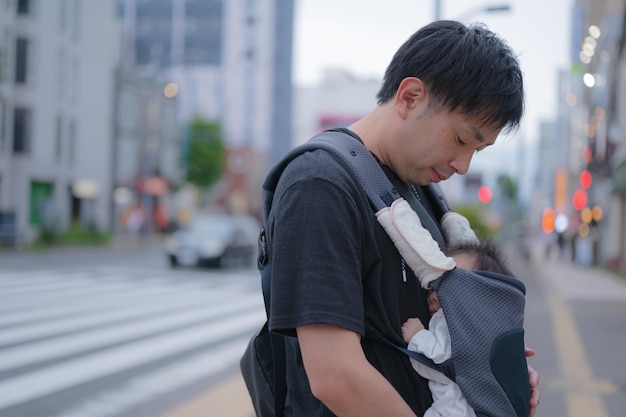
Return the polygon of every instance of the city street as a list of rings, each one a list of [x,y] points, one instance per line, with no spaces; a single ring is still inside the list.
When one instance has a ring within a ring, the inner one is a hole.
[[[532,261],[527,261],[518,255],[513,247],[509,248],[509,258],[513,271],[527,286],[525,326],[527,344],[538,352],[528,362],[540,372],[542,379],[540,386],[543,399],[535,417],[622,417],[626,408],[626,360],[622,348],[626,343],[626,281],[601,269],[575,265],[566,257],[561,258],[555,253],[547,260],[544,255],[543,247],[539,244],[532,247]]]
[[[262,324],[264,317],[257,271],[249,268],[211,269],[169,269],[160,246],[155,242],[139,244],[131,242],[111,248],[71,248],[37,252],[0,252],[0,414],[4,417],[45,417],[156,416],[229,379],[237,370],[238,360],[252,332]]]
[[[252,417],[251,406],[238,369],[238,360],[251,334],[262,322],[264,317],[257,270],[237,267],[221,269],[169,269],[159,243],[128,241],[106,248],[71,248],[39,252],[0,252],[0,414],[4,417],[131,417],[192,417],[209,416]],[[541,373],[542,402],[537,417],[621,417],[626,406],[626,357],[622,354],[626,339],[626,283],[601,270],[572,265],[568,259],[544,258],[540,247],[534,247],[532,262],[518,256],[514,246],[507,249],[510,267],[527,285],[526,340],[538,353],[528,361]]]

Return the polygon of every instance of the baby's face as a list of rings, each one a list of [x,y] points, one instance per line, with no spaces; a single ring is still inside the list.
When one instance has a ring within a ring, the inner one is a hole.
[[[441,307],[436,292],[431,290],[428,295],[427,300],[429,311],[431,315],[438,311]]]

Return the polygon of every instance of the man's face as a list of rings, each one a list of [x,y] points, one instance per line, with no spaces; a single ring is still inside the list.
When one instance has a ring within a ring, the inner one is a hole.
[[[419,112],[419,109],[411,113],[403,123],[400,136],[389,145],[391,167],[394,171],[404,182],[420,185],[426,185],[432,182],[438,182],[449,178],[456,173],[463,175],[468,171],[472,157],[476,152],[481,151],[494,143],[501,129],[483,125],[477,121],[470,119],[459,111],[449,112],[445,110],[434,112],[428,110]]]

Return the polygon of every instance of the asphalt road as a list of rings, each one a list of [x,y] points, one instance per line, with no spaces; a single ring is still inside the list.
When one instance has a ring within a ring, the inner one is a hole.
[[[205,392],[224,390],[224,384],[236,373],[239,359],[251,334],[263,323],[264,315],[257,271],[250,268],[235,267],[224,269],[170,269],[157,242],[127,242],[112,248],[69,248],[32,252],[0,252],[0,414],[4,417],[154,417],[185,403]]]
[[[623,353],[626,342],[626,282],[600,269],[575,265],[566,259],[559,259],[554,253],[551,259],[544,259],[542,247],[533,247],[531,260],[524,258],[513,242],[505,246],[509,263],[513,271],[525,284],[527,290],[525,324],[527,345],[537,351],[536,355],[528,359],[530,365],[540,372],[542,400],[535,417],[622,417],[626,415],[626,358]],[[253,417],[245,387],[236,369],[231,377],[201,395],[160,417],[199,417],[209,415],[213,416]]]
[[[168,303],[157,311],[107,325],[103,321],[91,328],[93,337],[79,338],[88,330],[78,325],[72,330],[67,320],[51,316],[32,320],[21,325],[0,324],[0,394],[8,388],[23,388],[32,395],[25,401],[1,405],[5,395],[0,395],[0,414],[4,417],[66,416],[163,417],[201,417],[211,416],[252,417],[251,405],[238,370],[238,359],[251,330],[263,321],[258,275],[254,269],[186,269],[171,271],[158,244],[129,241],[110,248],[71,248],[46,252],[0,252],[0,318],[5,319],[9,310],[15,315],[73,306],[87,312],[78,317],[92,321],[98,310],[98,305],[112,305],[117,314],[130,314],[139,306],[158,305],[149,293],[166,291]],[[528,361],[541,373],[542,402],[536,417],[622,417],[626,408],[626,356],[622,353],[626,340],[626,282],[597,269],[572,265],[567,259],[544,259],[540,248],[534,248],[532,262],[522,258],[512,246],[507,252],[512,271],[527,285],[526,341],[538,353]],[[67,372],[73,362],[76,381],[80,379],[81,366],[102,376],[46,393],[40,386],[56,375],[47,371],[55,369]],[[168,350],[172,342],[199,332],[199,328],[225,322],[217,341],[207,341]],[[99,337],[103,345],[87,347],[79,352],[54,355],[54,341],[72,340],[87,344]],[[134,354],[136,363],[118,364],[115,371],[96,366],[105,358],[115,364],[116,353]],[[252,311],[257,315],[228,337],[222,330],[233,327],[228,320],[245,316]],[[115,285],[126,285],[126,292],[138,292],[139,301],[124,301]],[[205,305],[217,302],[222,313],[212,317]],[[238,308],[232,302],[249,296],[251,305]],[[220,357],[221,366],[211,365],[210,357]],[[40,345],[50,357],[42,359]],[[188,300],[193,295],[202,307]],[[118,333],[125,329],[130,336],[126,338]],[[144,320],[157,318],[148,327]],[[1,339],[13,333],[15,340]],[[148,351],[159,357],[146,358]],[[106,337],[117,337],[115,343]]]
[[[513,250],[508,251],[514,272],[525,282],[527,288],[525,324],[527,345],[537,350],[537,354],[529,359],[529,363],[540,372],[542,378],[540,386],[542,398],[536,417],[623,417],[626,413],[626,357],[623,353],[623,348],[626,344],[626,282],[600,269],[575,265],[567,258],[559,258],[555,252],[550,258],[545,258],[541,247],[534,246],[532,261],[526,261]]]

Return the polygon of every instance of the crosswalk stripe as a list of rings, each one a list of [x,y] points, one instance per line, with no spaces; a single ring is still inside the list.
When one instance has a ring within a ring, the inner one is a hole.
[[[31,288],[17,287],[0,290],[0,292],[6,296],[16,296],[27,295],[31,296],[36,295],[39,293],[50,293],[51,291],[58,292],[79,289],[92,286],[94,281],[94,277],[87,274],[81,274],[78,276],[67,276],[61,277],[57,280],[54,280],[44,284],[43,283],[39,283]]]
[[[201,378],[209,377],[227,369],[234,362],[239,360],[250,337],[245,336],[226,343],[215,349],[189,357],[183,360],[121,383],[92,397],[81,400],[68,409],[56,415],[48,417],[107,417],[120,414],[134,406],[162,394],[190,384]]]
[[[112,295],[133,293],[143,294],[147,287],[152,293],[167,293],[173,290],[173,285],[159,285],[149,284],[143,281],[139,282],[131,280],[127,282],[116,282],[112,283],[102,282],[93,282],[87,286],[72,290],[61,289],[57,291],[50,291],[40,294],[25,294],[22,296],[11,295],[0,307],[0,311],[5,310],[14,310],[19,307],[27,305],[40,305],[43,303],[55,302],[60,298],[65,300],[71,297],[79,301],[86,297],[93,297],[100,299],[108,294]],[[199,288],[180,288],[176,287],[176,293],[196,293]],[[2,290],[0,291],[0,296],[4,298]]]
[[[0,358],[0,372],[18,368],[25,365],[44,361],[97,348],[162,332],[171,331],[186,325],[251,308],[259,305],[258,297],[242,297],[227,304],[218,304],[202,310],[183,311],[163,317],[159,316],[140,320],[110,328],[98,329],[77,334],[25,345],[20,345],[2,350]]]
[[[39,339],[61,333],[91,328],[113,324],[122,320],[129,320],[136,319],[149,314],[165,313],[174,309],[181,308],[188,309],[201,307],[210,301],[209,297],[199,295],[195,297],[178,298],[169,300],[166,299],[159,303],[132,306],[128,308],[115,310],[110,308],[92,311],[88,314],[71,316],[63,320],[45,321],[30,325],[26,325],[0,332],[0,346],[24,342],[35,339]]]
[[[139,287],[139,285],[131,281],[123,282],[99,282],[92,280],[78,283],[59,283],[54,285],[50,285],[47,289],[35,292],[34,290],[15,293],[0,291],[0,294],[11,297],[16,302],[20,300],[36,304],[42,300],[51,299],[55,299],[61,297],[65,299],[71,297],[77,297],[86,296],[94,294],[120,292]]]
[[[75,300],[71,303],[60,304],[56,301],[49,300],[36,303],[38,307],[36,309],[30,306],[25,310],[23,300],[16,300],[10,312],[0,315],[0,326],[13,326],[27,322],[44,319],[52,319],[61,316],[105,309],[109,310],[119,305],[125,305],[134,301],[132,300],[148,300],[151,302],[162,302],[171,298],[171,287],[149,288],[138,288],[107,296],[101,293],[97,297],[84,300],[80,299]],[[177,291],[177,297],[188,297],[193,298],[199,296],[198,292]]]
[[[181,351],[247,333],[258,327],[262,323],[263,316],[258,310],[247,314],[234,316],[199,327],[181,330],[173,333],[131,343],[115,348],[77,358],[69,362],[50,366],[46,368],[28,373],[0,382],[0,390],[4,395],[0,397],[0,409],[5,408],[89,381],[121,371],[130,367],[136,367]]]
[[[237,272],[232,281],[228,271],[206,274],[194,272],[118,267],[112,269],[105,266],[83,271],[42,269],[22,271],[0,269],[0,415],[33,415],[45,410],[46,417],[108,417],[128,415],[132,407],[137,407],[160,395],[188,389],[194,382],[219,377],[220,373],[232,368],[239,359],[253,331],[261,325],[265,317],[262,300],[255,283],[249,279],[255,271]],[[65,390],[82,389],[81,394],[68,401]]]
[[[25,271],[18,272],[0,271],[0,290],[16,288],[24,288],[36,286],[41,283],[50,282],[51,280],[49,275],[41,274],[43,275],[33,275],[32,271],[23,272]]]

